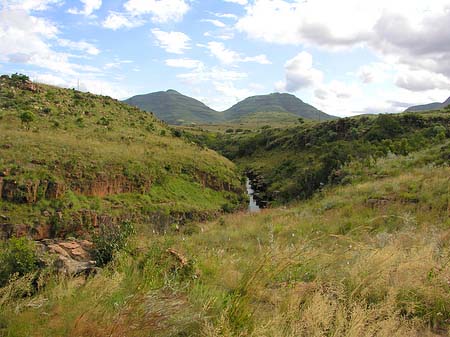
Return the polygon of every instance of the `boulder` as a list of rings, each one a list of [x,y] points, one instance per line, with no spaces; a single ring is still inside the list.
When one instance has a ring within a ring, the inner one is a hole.
[[[84,274],[90,274],[97,271],[96,263],[92,258],[92,248],[93,244],[91,242],[84,240],[52,240],[46,239],[48,240],[43,240],[38,243],[41,247],[41,251],[53,257],[53,265],[57,270],[58,272],[73,276]]]

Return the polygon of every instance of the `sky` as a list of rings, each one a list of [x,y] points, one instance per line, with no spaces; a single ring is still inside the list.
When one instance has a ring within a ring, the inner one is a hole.
[[[224,110],[248,96],[278,92],[289,92],[327,113],[338,116],[350,116],[363,113],[399,112],[412,105],[446,100],[450,94],[450,0],[247,0],[0,0],[0,74],[25,73],[36,81],[125,99],[136,94],[172,89],[196,98],[215,109]]]

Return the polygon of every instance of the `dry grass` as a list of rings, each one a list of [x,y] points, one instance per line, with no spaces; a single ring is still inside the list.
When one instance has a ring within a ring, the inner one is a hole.
[[[259,336],[283,337],[312,336],[354,337],[367,336],[449,336],[450,310],[450,227],[448,209],[449,167],[418,167],[404,173],[384,161],[379,164],[384,173],[382,178],[358,179],[356,183],[325,190],[311,200],[285,208],[264,211],[259,214],[236,213],[210,223],[198,224],[198,232],[189,236],[180,234],[160,236],[148,234],[136,237],[132,252],[120,254],[108,269],[81,285],[73,280],[54,281],[34,297],[10,301],[2,306],[1,322],[5,326],[0,335],[13,336]],[[177,267],[176,261],[165,251],[173,247],[190,261],[189,268]],[[45,298],[42,307],[32,306]],[[372,199],[385,201],[373,204]]]

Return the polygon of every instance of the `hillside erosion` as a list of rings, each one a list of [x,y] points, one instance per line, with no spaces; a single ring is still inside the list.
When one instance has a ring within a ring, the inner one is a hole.
[[[212,151],[186,141],[152,115],[104,96],[100,96],[30,82],[26,76],[14,75],[0,77],[0,186],[0,226],[3,237],[29,235],[37,239],[64,236],[75,233],[81,235],[88,228],[122,221],[128,219],[161,229],[173,223],[183,223],[192,219],[205,219],[220,213],[240,208],[244,197],[243,185],[234,164]]]

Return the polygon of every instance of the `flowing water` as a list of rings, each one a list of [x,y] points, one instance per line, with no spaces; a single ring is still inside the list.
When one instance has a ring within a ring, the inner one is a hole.
[[[249,208],[248,206],[249,212],[259,212],[260,210],[260,208],[254,198],[254,191],[252,187],[249,179],[247,177],[246,183],[247,193],[249,197]]]

